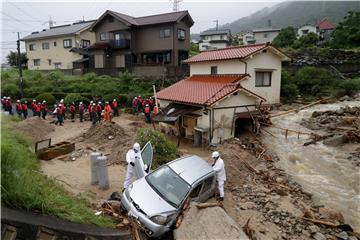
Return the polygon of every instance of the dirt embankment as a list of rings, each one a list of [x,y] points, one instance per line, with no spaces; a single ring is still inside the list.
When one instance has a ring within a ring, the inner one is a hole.
[[[304,191],[301,186],[282,170],[275,166],[275,162],[279,160],[275,154],[266,150],[260,142],[254,137],[241,140],[232,139],[227,141],[216,149],[222,153],[227,172],[226,194],[224,206],[230,216],[242,226],[250,219],[249,225],[252,239],[337,239],[338,235],[343,236],[349,236],[353,234],[351,231],[347,232],[340,228],[318,225],[309,220],[306,220],[302,217],[307,217],[314,220],[319,219],[330,224],[336,225],[340,225],[344,223],[344,219],[341,214],[312,201],[311,194]]]
[[[36,117],[31,117],[17,123],[16,124],[16,129],[23,133],[28,137],[32,139],[34,142],[42,140],[46,138],[49,133],[54,131],[55,127],[46,120],[43,120]]]

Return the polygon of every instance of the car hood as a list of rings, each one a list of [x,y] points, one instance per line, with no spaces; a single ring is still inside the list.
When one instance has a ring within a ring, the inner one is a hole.
[[[132,183],[134,184],[130,192],[130,196],[133,201],[138,205],[141,210],[145,212],[148,217],[151,217],[155,215],[176,210],[176,208],[175,208],[163,199],[158,193],[153,190],[151,186],[147,183],[146,179],[144,177]]]

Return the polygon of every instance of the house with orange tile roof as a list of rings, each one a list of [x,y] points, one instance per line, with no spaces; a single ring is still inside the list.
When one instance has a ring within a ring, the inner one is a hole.
[[[289,57],[268,43],[233,47],[222,49],[205,51],[184,61],[190,65],[190,76],[164,89],[157,93],[157,99],[161,102],[162,111],[154,120],[160,123],[160,127],[166,132],[172,132],[179,136],[193,140],[195,145],[201,145],[205,143],[218,143],[226,139],[239,136],[246,129],[253,130],[260,115],[258,110],[261,105],[268,105],[280,103],[281,65],[283,61],[290,61]]]

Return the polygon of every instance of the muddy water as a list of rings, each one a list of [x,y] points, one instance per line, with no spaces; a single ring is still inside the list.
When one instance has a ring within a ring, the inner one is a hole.
[[[329,207],[338,210],[343,213],[346,222],[352,225],[356,232],[360,232],[360,169],[355,167],[346,159],[350,150],[356,148],[355,144],[344,147],[331,147],[318,143],[315,145],[303,146],[303,143],[309,140],[302,136],[298,139],[296,134],[289,134],[287,141],[284,136],[284,131],[270,127],[267,129],[277,137],[273,137],[265,133],[262,138],[267,147],[277,153],[280,159],[278,165],[291,175],[303,186],[305,190],[313,194],[315,201],[319,201]],[[300,125],[301,119],[310,117],[313,111],[335,110],[347,105],[352,106],[360,106],[360,101],[351,101],[331,104],[321,104],[301,111],[297,113],[293,113],[273,118],[272,120],[275,126],[307,132],[312,131]]]

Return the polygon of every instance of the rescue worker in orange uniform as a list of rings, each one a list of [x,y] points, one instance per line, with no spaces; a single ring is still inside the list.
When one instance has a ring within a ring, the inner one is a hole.
[[[110,118],[111,108],[108,101],[107,103],[106,101],[104,109],[104,120],[106,121],[110,121]]]
[[[22,111],[24,119],[27,119],[28,114],[28,110],[27,101],[24,101],[23,105],[22,103],[22,110],[24,111]]]
[[[20,119],[21,117],[22,119],[22,105],[20,101],[21,100],[17,100],[16,107],[16,111]]]
[[[151,110],[149,104],[146,104],[144,109],[145,119],[146,123],[151,123]]]
[[[73,101],[70,105],[70,110],[69,108],[71,116],[71,121],[74,122],[75,120],[74,121],[75,117],[75,104]]]

